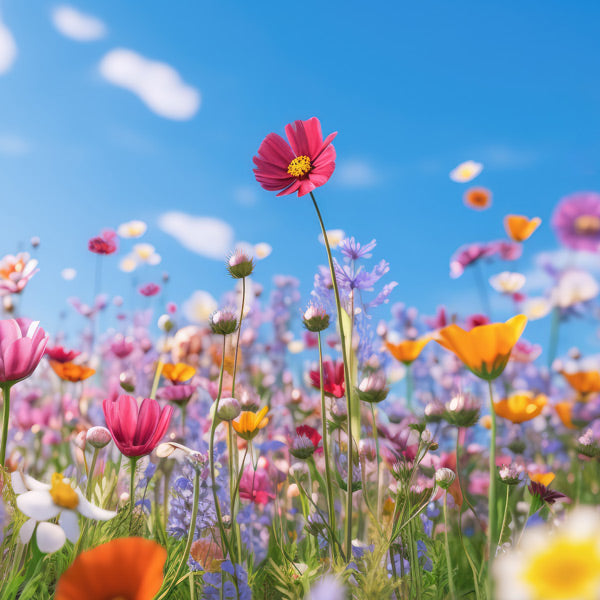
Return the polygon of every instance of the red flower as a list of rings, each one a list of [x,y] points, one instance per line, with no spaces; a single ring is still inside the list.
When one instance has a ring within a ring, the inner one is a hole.
[[[138,290],[140,294],[146,297],[156,296],[161,290],[161,287],[157,284],[153,283],[149,283],[144,285],[140,286]]]
[[[92,252],[97,254],[106,255],[114,253],[117,249],[117,237],[115,232],[111,230],[104,230],[100,236],[92,238],[88,241],[88,249]]]
[[[278,196],[290,194],[298,191],[298,196],[304,196],[316,188],[325,184],[334,172],[336,152],[331,143],[337,132],[331,134],[323,141],[320,121],[314,117],[305,121],[298,120],[286,126],[285,130],[288,142],[276,133],[271,133],[263,140],[253,161],[257,168],[253,169],[256,178],[263,188],[269,191],[280,191]]]
[[[80,351],[73,350],[67,351],[63,346],[57,345],[52,347],[47,347],[45,353],[50,359],[60,363],[64,363],[73,361],[76,357],[80,355]]]
[[[168,427],[173,410],[172,406],[167,406],[161,409],[159,404],[155,399],[145,398],[139,407],[135,398],[125,394],[117,396],[116,400],[105,399],[103,403],[103,409],[107,426],[111,433],[115,442],[121,453],[128,457],[133,458],[149,455],[159,443],[165,434]]]
[[[273,491],[273,482],[266,469],[260,467],[260,464],[255,471],[250,465],[245,468],[240,480],[239,489],[240,498],[251,501],[257,504],[267,505],[270,500],[275,498]]]
[[[301,425],[296,428],[296,435],[299,437],[303,436],[309,439],[312,443],[314,447],[316,453],[322,452],[322,448],[319,445],[321,441],[322,437],[315,428],[307,425]]]
[[[343,363],[341,362],[324,361],[323,366],[324,380],[323,387],[326,394],[337,398],[341,398],[345,395],[344,372]],[[318,369],[310,372],[311,385],[316,389],[320,389],[320,374]]]

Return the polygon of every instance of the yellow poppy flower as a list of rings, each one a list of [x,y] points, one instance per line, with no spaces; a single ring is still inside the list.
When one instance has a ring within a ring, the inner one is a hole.
[[[560,419],[564,426],[570,429],[578,429],[578,427],[573,424],[571,418],[572,413],[573,403],[569,401],[563,401],[555,404],[554,407]]]
[[[435,339],[438,343],[455,354],[469,370],[482,379],[490,381],[498,377],[504,370],[509,359],[512,349],[521,335],[527,323],[527,318],[523,315],[518,315],[503,323],[495,323],[478,326],[468,331],[454,324],[447,326],[438,332]]]
[[[509,237],[516,242],[522,242],[528,239],[541,224],[541,219],[537,217],[530,219],[528,217],[520,215],[507,215],[504,220],[505,229]]]
[[[547,487],[550,485],[555,478],[555,474],[553,472],[541,473],[529,473],[528,471],[528,475],[531,481],[539,483]]]
[[[164,377],[168,379],[173,383],[181,383],[187,381],[193,377],[196,372],[195,368],[184,363],[167,363],[163,365],[162,373]]]
[[[266,416],[269,408],[265,406],[257,413],[249,411],[242,411],[242,412],[236,421],[232,421],[233,427],[239,436],[248,441],[252,440],[258,433],[260,429],[264,428],[268,424],[269,420]]]
[[[397,344],[386,342],[385,346],[394,358],[408,366],[409,365],[416,360],[426,345],[432,340],[432,336],[425,336],[415,340],[406,340],[402,341]]]
[[[563,376],[572,388],[579,393],[583,395],[600,392],[600,372],[596,371],[579,371],[581,372],[571,373],[562,372]]]
[[[539,415],[548,401],[547,397],[542,394],[536,395],[531,392],[524,391],[522,392],[517,392],[506,398],[494,403],[494,408],[497,415],[510,421],[516,424],[531,420]]]

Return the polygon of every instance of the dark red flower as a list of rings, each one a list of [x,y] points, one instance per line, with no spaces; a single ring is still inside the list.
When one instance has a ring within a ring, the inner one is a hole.
[[[549,488],[538,482],[533,481],[529,484],[528,489],[532,496],[537,496],[541,501],[551,505],[561,498],[566,498],[565,495],[555,490]]]
[[[319,445],[321,441],[322,437],[316,429],[310,426],[306,425],[301,425],[296,428],[296,435],[299,437],[303,436],[309,439],[312,443],[314,447],[314,452],[318,453],[322,452],[322,448]]]
[[[106,255],[116,252],[117,248],[117,236],[115,232],[111,230],[104,230],[100,236],[91,238],[88,242],[88,249],[92,252],[97,254]]]
[[[72,350],[66,350],[63,346],[57,345],[55,346],[46,348],[45,355],[49,357],[50,359],[60,363],[72,362],[75,358],[81,354],[80,351]]]
[[[474,314],[467,317],[466,322],[466,330],[470,330],[477,326],[486,325],[490,323],[490,319],[486,315],[480,314]]]
[[[324,377],[323,388],[326,395],[341,399],[345,395],[344,372],[343,362],[334,362],[326,360],[323,363],[323,369]],[[310,372],[311,385],[316,389],[320,389],[320,374],[318,369]]]

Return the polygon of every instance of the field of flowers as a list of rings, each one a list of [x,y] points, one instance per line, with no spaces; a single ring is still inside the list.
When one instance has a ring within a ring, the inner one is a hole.
[[[232,287],[204,325],[187,324],[174,298],[166,298],[163,282],[139,286],[138,293],[153,300],[154,309],[130,311],[116,290],[103,290],[101,274],[105,258],[145,234],[147,224],[134,220],[89,240],[88,250],[95,254],[97,278],[92,302],[70,301],[88,325],[79,339],[46,329],[34,312],[21,315],[20,300],[38,267],[36,238],[30,252],[4,256],[0,264],[0,286],[5,316],[0,322],[0,383],[3,399],[1,446],[1,599],[118,600],[309,598],[313,600],[363,599],[590,600],[600,598],[600,363],[592,356],[558,353],[560,332],[581,316],[593,322],[598,286],[592,274],[572,265],[546,265],[550,286],[544,296],[526,297],[519,260],[539,226],[552,226],[564,250],[597,254],[600,247],[600,194],[580,191],[560,200],[548,225],[534,215],[506,215],[504,239],[464,246],[449,261],[453,278],[473,271],[485,314],[451,314],[442,307],[432,317],[389,300],[399,275],[379,256],[375,240],[341,236],[325,227],[328,215],[318,201],[335,169],[334,133],[324,137],[315,117],[286,125],[285,136],[269,133],[253,158],[256,181],[266,190],[314,205],[314,227],[323,244],[323,264],[316,264],[311,297],[302,298],[294,274],[275,277],[269,297],[261,297],[260,262],[270,250],[266,245],[238,248],[223,262]],[[489,189],[464,185],[464,202],[471,210],[485,210],[492,200]],[[491,322],[490,295],[499,293],[515,310],[506,322]],[[478,176],[482,165],[468,160],[450,173],[451,179],[465,185]],[[151,245],[136,243],[124,260],[154,263],[157,254]],[[542,319],[548,325],[543,347],[527,339],[527,321]],[[102,327],[109,313],[117,315],[117,327]],[[483,278],[483,263],[496,274]]]

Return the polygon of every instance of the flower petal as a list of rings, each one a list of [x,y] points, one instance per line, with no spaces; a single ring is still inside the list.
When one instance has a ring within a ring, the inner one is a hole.
[[[79,498],[79,502],[76,510],[82,515],[90,519],[106,521],[116,516],[116,512],[103,509],[89,502],[82,494],[79,490],[75,490]]]
[[[44,521],[56,517],[60,511],[60,507],[54,503],[48,491],[36,490],[32,490],[18,496],[16,501],[18,509],[29,517],[40,521]]]
[[[65,532],[67,539],[73,543],[77,542],[80,535],[80,531],[77,514],[71,510],[63,510],[59,518],[59,524]]]
[[[34,530],[37,522],[33,519],[28,519],[22,526],[19,532],[20,539],[23,544],[27,544],[30,540]]]
[[[43,522],[38,524],[36,535],[36,542],[41,552],[46,553],[52,553],[62,548],[66,540],[66,535],[62,528],[58,525],[46,522]]]

